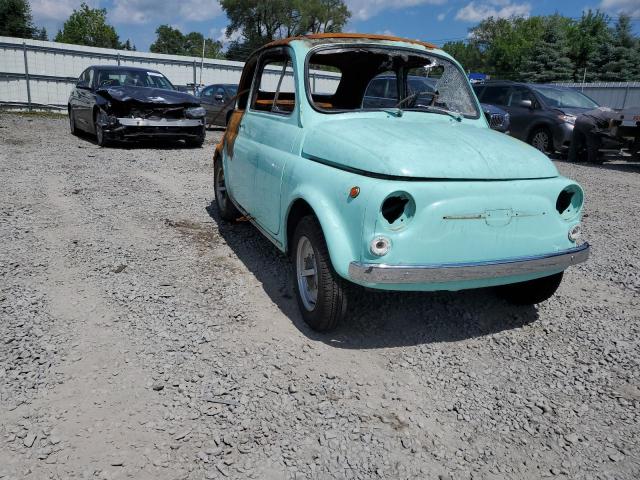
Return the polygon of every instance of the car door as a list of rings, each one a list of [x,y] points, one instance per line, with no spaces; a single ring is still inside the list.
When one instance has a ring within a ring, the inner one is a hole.
[[[215,85],[211,85],[206,87],[201,91],[199,96],[201,105],[207,111],[206,115],[207,123],[210,123],[213,118],[214,111],[213,110],[213,93],[216,87]]]
[[[73,112],[77,126],[83,130],[93,133],[93,127],[92,110],[95,103],[94,94],[92,86],[93,76],[93,69],[88,67],[80,76],[74,90],[74,96],[72,104]]]
[[[252,162],[249,168],[253,169],[253,191],[245,193],[246,201],[255,220],[259,225],[272,234],[277,235],[280,229],[280,198],[282,178],[286,162],[298,159],[292,154],[293,147],[301,133],[298,118],[299,107],[292,61],[289,48],[280,47],[265,52],[260,59],[252,90],[250,105],[242,122],[241,135],[247,146]]]
[[[211,109],[213,116],[211,121],[217,125],[225,126],[225,116],[223,110],[225,106],[228,99],[226,95],[226,92],[223,86],[217,86],[214,90],[213,94],[212,107]]]
[[[528,88],[521,86],[513,86],[510,91],[508,104],[504,109],[510,114],[511,126],[510,128],[513,136],[527,142],[531,126],[535,124],[540,108],[540,106],[532,92]]]

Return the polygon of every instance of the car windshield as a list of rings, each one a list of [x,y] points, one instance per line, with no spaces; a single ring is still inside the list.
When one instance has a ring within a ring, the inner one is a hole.
[[[96,71],[96,87],[100,88],[118,86],[128,86],[147,87],[170,90],[175,90],[175,88],[168,79],[159,72],[134,69],[129,70],[125,69],[114,69],[112,70],[102,69]]]
[[[451,113],[469,118],[478,118],[479,112],[466,76],[454,62],[435,54],[423,53],[418,50],[387,47],[373,47],[358,45],[345,47],[330,47],[313,52],[310,56],[306,82],[310,100],[315,108],[324,113],[397,109],[423,112],[427,114],[447,114]]]
[[[534,88],[543,98],[544,102],[551,107],[566,108],[585,108],[590,109],[597,108],[598,104],[585,95],[577,91],[563,88],[545,87],[538,86]]]

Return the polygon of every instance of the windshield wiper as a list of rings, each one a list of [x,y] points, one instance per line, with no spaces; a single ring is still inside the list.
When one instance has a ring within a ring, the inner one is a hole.
[[[462,120],[462,115],[457,112],[449,110],[439,107],[427,105],[422,105],[409,108],[405,110],[412,110],[423,109],[435,113],[443,114],[448,115],[455,119],[456,121],[461,122]]]

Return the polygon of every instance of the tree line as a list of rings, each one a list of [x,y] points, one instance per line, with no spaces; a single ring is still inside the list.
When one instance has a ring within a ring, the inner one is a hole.
[[[469,40],[444,43],[443,49],[452,55],[469,71],[486,73],[495,78],[542,83],[560,81],[586,82],[603,81],[630,81],[640,79],[640,38],[633,33],[631,16],[622,14],[615,20],[600,11],[588,10],[577,21],[557,14],[546,16],[520,17],[505,19],[488,18],[469,30]]]
[[[541,82],[564,81],[630,81],[640,79],[640,38],[633,33],[631,17],[622,14],[614,19],[599,11],[587,10],[578,20],[558,15],[485,19],[470,30],[468,40],[444,43],[443,49],[454,56],[469,71],[486,73],[495,78]],[[342,31],[352,15],[343,0],[220,0],[220,4],[229,21],[225,36],[233,39],[226,50],[219,40],[204,37],[200,32],[184,33],[172,26],[162,25],[156,29],[156,38],[150,47],[150,52],[199,57],[204,52],[205,58],[224,58],[243,61],[256,49],[274,40],[304,34]],[[106,9],[92,8],[83,2],[71,15],[54,37],[58,42],[108,48],[136,50],[130,40],[121,41],[114,27],[108,23]],[[0,0],[0,35],[47,40],[47,31],[34,25],[28,0]]]

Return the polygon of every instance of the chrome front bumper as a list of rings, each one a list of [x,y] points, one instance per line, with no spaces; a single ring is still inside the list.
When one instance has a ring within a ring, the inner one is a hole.
[[[586,261],[589,255],[590,247],[587,242],[577,247],[549,254],[489,261],[469,263],[437,264],[403,265],[370,264],[358,262],[351,262],[349,266],[349,277],[355,281],[374,284],[404,284],[437,283],[517,276],[564,270],[570,266]]]

